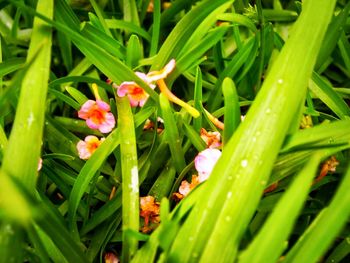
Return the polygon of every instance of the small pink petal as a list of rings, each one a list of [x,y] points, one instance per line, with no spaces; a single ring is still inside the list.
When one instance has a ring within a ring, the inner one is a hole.
[[[190,184],[191,183],[187,183],[189,182],[185,180],[183,181],[182,181],[180,186],[179,189],[179,193],[184,196],[185,196],[191,191]]]
[[[37,171],[40,171],[41,170],[43,161],[42,158],[39,158],[38,166]]]
[[[141,72],[135,72],[135,73],[137,76],[138,77],[144,81],[146,83],[148,83],[148,78],[146,74]]]
[[[194,161],[195,163],[195,167],[198,172],[199,177],[199,181],[202,182],[208,179],[217,161],[220,157],[222,152],[217,149],[213,149],[209,148],[201,152],[197,155]]]
[[[87,119],[86,122],[87,126],[92,129],[99,129],[100,124],[98,124],[94,122],[90,119]]]
[[[164,79],[174,70],[175,66],[175,59],[171,59],[169,63],[162,69],[158,71],[153,71],[148,73],[147,76],[149,82],[153,82],[157,81],[161,79]]]
[[[91,155],[91,154],[87,149],[87,143],[84,141],[80,140],[77,145],[77,148],[80,160],[81,159],[89,159]]]
[[[78,117],[83,119],[87,119],[89,116],[88,117],[89,113],[89,112],[91,109],[96,103],[96,101],[90,100],[87,101],[83,104],[81,108],[78,112]]]
[[[145,99],[141,99],[139,102],[139,106],[142,107],[143,107],[146,102],[148,98],[148,95]]]
[[[106,103],[106,102],[99,100],[97,100],[96,103],[99,108],[104,111],[110,111],[110,107],[109,104]]]
[[[136,86],[139,86],[134,82],[123,82],[117,89],[117,94],[119,97],[123,97],[130,92],[130,89],[132,89]]]
[[[114,117],[112,113],[107,113],[106,116],[105,121],[99,125],[98,129],[103,133],[107,133],[111,131],[114,127],[115,125],[115,121]]]
[[[133,96],[129,95],[128,97],[130,102],[131,107],[137,107],[139,104],[139,100],[134,99]]]

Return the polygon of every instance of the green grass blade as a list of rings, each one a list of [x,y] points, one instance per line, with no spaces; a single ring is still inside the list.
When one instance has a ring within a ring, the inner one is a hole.
[[[109,28],[114,29],[122,29],[129,32],[129,33],[133,33],[138,35],[140,36],[149,42],[151,42],[151,37],[147,31],[146,31],[142,28],[130,22],[122,20],[112,19],[106,19],[106,22]]]
[[[257,44],[257,38],[252,38],[245,43],[242,48],[238,51],[227,65],[223,72],[219,76],[215,84],[215,88],[212,91],[208,101],[208,110],[211,111],[216,110],[219,106],[222,100],[222,96],[221,85],[223,80],[227,77],[234,79],[235,76],[243,65],[246,63],[248,58],[254,51]]]
[[[95,0],[90,0],[91,5],[92,5],[99,20],[99,21],[103,28],[106,34],[112,37],[112,33],[110,31],[104,18],[104,16],[103,12],[100,7]]]
[[[158,49],[160,33],[160,26],[161,6],[161,2],[160,0],[157,0],[153,1],[154,8],[153,11],[153,17],[152,34],[151,43],[150,52],[149,56],[151,57],[155,55],[156,55]]]
[[[112,133],[108,135],[104,142],[100,145],[91,157],[85,164],[81,170],[75,182],[69,198],[69,204],[68,217],[70,226],[73,231],[75,230],[76,218],[76,213],[81,199],[90,183],[101,167],[105,160],[113,151],[120,143],[119,134],[119,129],[115,129]],[[78,234],[74,232],[72,233],[76,235]]]
[[[102,47],[113,55],[117,57],[119,59],[124,59],[125,57],[125,53],[126,51],[124,46],[118,41],[109,36],[108,35],[97,28],[88,23],[85,23],[81,31],[81,34],[95,43],[96,43],[101,47]]]
[[[337,245],[330,255],[327,258],[325,262],[328,263],[335,263],[342,262],[342,261],[350,252],[350,246],[349,237],[347,237],[338,245]]]
[[[124,19],[122,20],[130,22],[138,26],[140,24],[137,7],[135,0],[123,0],[123,9]]]
[[[28,53],[27,61],[31,60],[36,54],[40,50],[35,60],[28,70],[22,82],[21,92],[17,108],[15,121],[13,126],[4,158],[2,168],[3,170],[13,176],[20,178],[29,189],[34,190],[37,176],[37,168],[39,159],[43,129],[45,109],[45,103],[47,91],[50,66],[51,52],[51,28],[44,22],[39,19],[35,19],[34,24],[34,28]],[[39,1],[37,8],[38,11],[45,11],[49,16],[53,14],[53,5],[51,1]]]
[[[235,84],[234,83],[231,79],[227,78],[225,78],[222,84],[223,96],[224,94],[225,107],[224,122],[225,128],[223,132],[224,133],[223,137],[223,141],[225,145],[229,140],[240,123],[241,119],[240,108],[238,96]]]
[[[239,127],[225,148],[222,155],[205,185],[205,189],[198,199],[196,204],[177,235],[169,256],[169,260],[189,262],[206,262],[210,261],[223,262],[231,261],[235,258],[240,240],[255,211],[273,165],[293,117],[298,110],[301,102],[305,97],[307,84],[312,72],[320,46],[320,41],[324,36],[328,24],[332,16],[335,1],[324,0],[320,1],[312,0],[305,3],[302,14],[294,26],[293,32],[280,53],[247,115],[245,120]],[[270,135],[274,126],[274,136]]]
[[[123,243],[122,253],[123,262],[129,262],[137,250],[138,244],[138,240],[134,237],[130,235],[127,235],[127,231],[132,230],[138,232],[139,230],[139,183],[137,155],[135,132],[135,128],[129,100],[126,96],[122,98],[117,98],[118,118],[118,126],[120,130],[121,163],[122,171],[122,200],[123,204],[122,213]]]
[[[240,263],[253,262],[257,263],[272,262],[277,262],[278,259],[286,245],[285,240],[287,240],[290,234],[301,209],[306,199],[314,176],[317,170],[320,160],[320,155],[314,155],[296,177],[291,185],[280,200],[279,200],[272,213],[264,224],[261,230],[248,247],[240,256],[239,261]]]
[[[345,24],[349,13],[350,7],[350,1],[346,6],[337,16],[333,17],[332,21],[329,26],[326,33],[325,37],[323,41],[321,49],[318,56],[315,68],[317,70],[321,67],[323,63],[325,63],[327,59],[332,53],[338,42],[341,33],[341,29]]]
[[[142,57],[142,52],[141,45],[139,39],[136,35],[131,35],[128,42],[127,47],[126,60],[125,64],[131,68],[135,68],[139,65],[139,61]]]
[[[229,28],[227,27],[221,26],[210,31],[204,38],[190,46],[190,48],[184,49],[179,56],[177,63],[176,68],[170,78],[169,77],[170,81],[176,79],[177,77],[188,69],[192,68],[195,63],[199,60],[201,56],[211,48],[219,41],[220,41]]]
[[[184,153],[181,145],[181,141],[176,123],[174,116],[173,111],[167,98],[161,93],[159,97],[160,99],[160,105],[162,112],[162,116],[164,121],[164,125],[166,134],[166,139],[168,143],[170,150],[173,162],[177,172],[180,173],[184,169],[186,165],[184,157]]]
[[[199,67],[197,67],[196,72],[195,82],[194,91],[194,106],[201,114],[202,106],[202,75],[201,71]],[[193,127],[197,133],[199,133],[202,126],[202,115],[201,115],[197,118],[193,119]]]
[[[344,136],[348,135],[350,131],[350,120],[343,120],[334,122],[321,124],[308,129],[301,130],[295,133],[287,138],[283,147],[281,151],[283,153],[291,151],[302,150],[303,146],[304,147],[320,144],[326,145],[330,145],[338,139],[340,139]]]
[[[216,1],[207,0],[203,1],[189,12],[179,21],[175,27],[171,32],[163,44],[158,53],[157,57],[154,62],[151,68],[152,70],[159,69],[170,61],[171,58],[177,59],[178,55],[193,33],[209,14],[213,12],[217,8],[221,6],[227,8],[233,2],[230,0],[218,0]],[[210,29],[207,26],[206,30]]]
[[[349,107],[337,92],[335,92],[330,84],[328,84],[325,80],[321,78],[322,77],[315,72],[314,72],[312,76],[312,82],[309,86],[310,90],[321,100],[341,119],[344,119],[350,116],[350,109]]]
[[[106,75],[112,80],[116,83],[120,83],[126,80],[132,81],[133,80],[137,83],[149,94],[151,98],[157,101],[158,97],[157,93],[135,75],[132,70],[128,68],[125,64],[92,41],[81,35],[80,33],[64,24],[58,23],[49,19],[41,14],[36,12],[24,5],[18,2],[14,2],[17,6],[22,8],[25,11],[29,13],[34,14],[46,22],[57,28],[59,30],[69,35],[74,43],[85,55],[89,60],[93,63]],[[56,7],[55,13],[59,13]],[[64,0],[57,0],[58,2]],[[119,69],[117,71],[113,69]]]
[[[8,74],[17,70],[22,67],[25,61],[23,58],[14,58],[4,61],[0,61],[0,76],[2,77]]]
[[[284,260],[285,263],[294,262],[317,262],[327,250],[327,248],[336,237],[347,221],[350,215],[350,194],[349,190],[350,184],[350,168],[348,167],[347,171],[336,193],[328,207],[325,209],[317,216],[309,227],[299,239],[292,249],[286,256]]]

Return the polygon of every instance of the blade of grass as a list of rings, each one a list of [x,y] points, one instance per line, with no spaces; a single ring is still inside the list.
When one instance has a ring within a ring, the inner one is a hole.
[[[320,162],[320,155],[315,154],[298,174],[291,185],[276,205],[272,213],[264,224],[260,231],[246,250],[242,252],[239,258],[239,263],[254,262],[277,262],[285,247],[285,242],[290,234],[301,209],[308,195],[309,189]]]
[[[167,98],[164,94],[160,94],[159,99],[160,97],[160,105],[162,112],[162,116],[164,121],[164,125],[166,134],[166,139],[168,143],[170,150],[173,162],[177,172],[179,173],[183,170],[186,165],[185,160],[178,129],[176,124],[173,111]]]
[[[299,239],[298,241],[288,253],[283,261],[287,263],[292,262],[317,262],[326,251],[328,247],[336,237],[337,235],[344,226],[348,219],[350,214],[350,194],[349,190],[350,184],[350,167],[348,167],[345,175],[336,193],[328,207],[321,211],[319,215],[317,216],[309,227]]]
[[[108,135],[104,142],[100,145],[91,157],[85,164],[81,170],[75,182],[69,198],[69,206],[68,215],[69,225],[72,231],[72,234],[78,235],[76,227],[76,214],[80,201],[88,186],[101,167],[106,158],[107,158],[120,143],[119,133],[119,129],[115,129],[112,133]]]
[[[202,104],[202,75],[201,71],[199,67],[197,67],[196,72],[195,80],[194,93],[194,106],[201,114]],[[193,127],[197,133],[199,133],[202,126],[202,116],[200,113],[200,116],[196,118],[193,119]]]
[[[336,1],[322,0],[311,0],[304,3],[303,11],[293,28],[293,33],[286,43],[274,64],[246,117],[226,146],[208,181],[204,184],[205,191],[203,191],[175,239],[169,256],[169,260],[189,262],[206,262],[210,261],[223,262],[234,260],[242,236],[254,213],[284,138],[288,130],[289,125],[306,93],[307,82],[310,77],[321,43],[319,39],[323,38]],[[273,130],[274,136],[270,136]]]
[[[315,72],[314,72],[312,76],[312,83],[310,83],[309,88],[312,92],[330,108],[340,119],[344,119],[349,117],[350,115],[350,109],[349,107],[337,92],[334,91],[331,85],[326,82],[320,75]]]
[[[138,12],[135,0],[123,0],[123,13],[124,15],[123,20],[126,21],[130,22],[138,26],[140,25],[139,19]]]
[[[17,178],[21,180],[30,193],[34,194],[37,177],[37,170],[40,152],[43,130],[46,98],[50,68],[51,52],[51,28],[45,23],[38,19],[34,19],[33,31],[27,57],[27,61],[35,59],[28,69],[22,81],[21,90],[14,123],[4,157],[1,169],[4,173]],[[9,225],[10,230],[13,227],[14,234],[6,231],[0,241],[3,242],[0,246],[9,253],[2,256],[2,260],[8,262],[12,261],[17,262],[21,262],[22,253],[14,251],[14,244],[21,244],[23,232],[15,223],[13,226]],[[37,12],[45,12],[51,19],[53,15],[53,1],[38,1],[37,6]],[[2,188],[5,185],[1,184]],[[21,197],[14,197],[16,199]]]
[[[0,76],[2,77],[17,70],[22,67],[25,61],[23,58],[13,58],[5,61],[1,61],[0,59]],[[1,44],[0,47],[1,49]]]
[[[118,126],[120,130],[121,163],[122,171],[122,204],[123,202],[122,215],[123,245],[122,252],[123,262],[129,262],[137,250],[138,244],[138,240],[131,235],[127,235],[126,231],[132,230],[138,232],[139,230],[139,181],[136,142],[134,121],[129,99],[126,97],[121,98],[117,98],[118,120]]]
[[[240,111],[239,101],[237,91],[234,83],[231,79],[227,78],[225,78],[222,84],[222,88],[225,102],[225,107],[224,122],[225,128],[223,132],[224,133],[223,138],[223,143],[226,144],[229,140],[240,123],[241,116]]]
[[[153,17],[152,32],[151,43],[150,52],[149,56],[151,57],[155,55],[156,55],[158,49],[160,32],[160,27],[161,7],[161,1],[159,0],[154,0],[153,3],[154,6],[153,11]]]
[[[178,55],[193,33],[204,20],[210,14],[216,9],[220,7],[227,7],[234,1],[228,0],[219,0],[215,1],[207,0],[203,1],[189,12],[180,20],[164,42],[158,53],[158,54],[150,70],[156,70],[161,68],[173,58],[177,59]],[[210,29],[207,26],[206,30]]]
[[[321,49],[319,54],[317,60],[315,68],[317,70],[319,70],[321,66],[325,63],[328,58],[332,53],[338,42],[341,32],[341,28],[345,25],[346,21],[350,8],[350,3],[349,1],[343,10],[336,16],[333,17],[332,21],[328,27],[327,32],[323,41]]]

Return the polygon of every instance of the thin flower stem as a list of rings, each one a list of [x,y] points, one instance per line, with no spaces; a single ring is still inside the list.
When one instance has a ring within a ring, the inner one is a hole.
[[[94,95],[96,99],[97,100],[101,100],[101,98],[98,91],[98,87],[96,83],[93,83],[92,86],[92,88]]]
[[[166,85],[166,84],[163,79],[159,79],[161,80],[157,80],[157,83],[161,92],[171,101],[178,105],[182,107],[186,110],[195,118],[199,117],[200,115],[199,111],[194,108],[174,95],[168,88]]]
[[[211,113],[204,109],[210,121],[212,121],[213,124],[218,128],[222,130],[224,130],[224,123],[223,123],[211,114]]]

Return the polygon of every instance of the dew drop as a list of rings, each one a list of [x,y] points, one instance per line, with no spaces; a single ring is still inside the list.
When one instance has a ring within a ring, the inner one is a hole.
[[[268,114],[272,113],[271,112],[271,109],[269,108],[267,109],[266,109],[265,113]]]
[[[32,112],[28,115],[30,116],[27,118],[27,123],[28,127],[30,127],[34,121],[35,120],[34,115]]]
[[[282,84],[283,83],[283,79],[278,79],[277,83],[278,81],[278,84]]]
[[[248,160],[242,160],[241,163],[242,168],[243,167],[247,167],[248,163]]]
[[[226,216],[225,219],[225,221],[230,222],[232,220],[231,216]]]
[[[232,192],[228,192],[227,195],[227,199],[230,199],[232,196]]]

